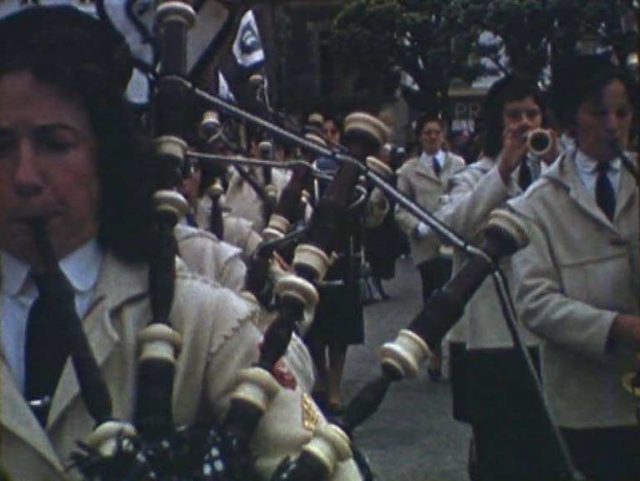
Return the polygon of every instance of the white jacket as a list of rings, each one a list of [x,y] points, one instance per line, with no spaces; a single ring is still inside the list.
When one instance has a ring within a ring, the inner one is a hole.
[[[481,235],[490,214],[494,209],[505,205],[507,200],[521,194],[521,190],[515,181],[517,170],[512,177],[508,186],[504,183],[498,171],[497,162],[490,158],[484,157],[451,178],[448,193],[441,200],[442,207],[435,213],[439,218],[461,236],[477,244],[481,242]],[[478,349],[511,347],[513,343],[504,318],[492,278],[484,281],[468,303],[463,317],[448,335],[448,339],[458,342],[466,342],[468,349]],[[521,337],[529,345],[535,345],[538,341],[519,324]],[[459,269],[465,258],[460,252],[454,251],[453,274]],[[511,268],[509,259],[503,259],[499,264],[507,279],[511,280]]]
[[[639,225],[638,191],[634,181],[626,170],[622,169],[613,223],[598,208],[593,195],[583,186],[571,154],[564,155],[523,197],[514,200],[510,206],[528,222],[530,245],[513,256],[516,304],[524,323],[543,338],[542,362],[545,391],[559,423],[562,427],[582,428],[637,425],[636,410],[638,400],[622,388],[621,375],[635,369],[634,353],[620,345],[613,345],[607,350],[607,341],[612,322],[617,313],[637,314],[640,288],[638,262]]]

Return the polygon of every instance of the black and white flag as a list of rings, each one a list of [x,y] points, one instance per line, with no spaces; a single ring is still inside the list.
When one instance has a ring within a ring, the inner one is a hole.
[[[250,83],[249,79],[253,74],[262,73],[266,60],[266,55],[259,29],[260,12],[256,10],[247,10],[240,19],[230,50],[223,56],[218,68],[216,93],[225,99],[240,104],[240,106],[260,115],[264,108],[257,99],[256,86]]]
[[[227,101],[232,103],[236,103],[235,97],[231,91],[229,87],[228,83],[224,76],[221,72],[218,72],[218,95],[223,99]]]
[[[265,56],[255,16],[252,10],[248,10],[241,19],[232,49],[234,56],[239,66],[246,68],[253,68],[258,67],[265,61]]]

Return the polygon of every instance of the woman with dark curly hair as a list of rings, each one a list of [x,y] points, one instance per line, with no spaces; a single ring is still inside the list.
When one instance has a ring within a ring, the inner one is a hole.
[[[70,345],[47,313],[34,314],[40,298],[47,295],[38,279],[43,267],[31,227],[35,220],[42,224],[51,242],[62,273],[72,287],[77,315],[111,395],[113,416],[126,422],[134,417],[137,380],[138,333],[151,320],[149,266],[152,239],[150,170],[136,137],[123,94],[132,67],[126,45],[119,35],[100,22],[70,7],[32,7],[0,21],[0,321],[0,406],[0,465],[12,479],[62,481],[72,476],[65,468],[70,455],[91,432],[95,424],[83,400],[69,357]],[[226,289],[219,288],[177,266],[170,319],[182,342],[176,363],[172,397],[173,422],[180,426],[190,426],[203,416],[218,423],[223,419],[240,369],[254,365],[262,338],[254,322],[255,312],[251,305]],[[297,453],[324,419],[311,400],[302,392],[295,377],[280,387],[257,429],[252,444],[259,479],[268,479],[283,457]],[[331,479],[361,479],[354,464],[346,461],[336,468]]]

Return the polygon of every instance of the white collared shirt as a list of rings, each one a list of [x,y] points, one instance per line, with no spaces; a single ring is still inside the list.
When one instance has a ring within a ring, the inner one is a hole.
[[[6,252],[0,251],[0,319],[2,323],[0,327],[0,334],[6,360],[21,390],[24,391],[25,375],[25,348],[27,320],[29,311],[38,294],[37,287],[28,274],[31,268],[27,263],[12,256]],[[104,255],[96,240],[91,240],[75,251],[59,261],[60,267],[72,285],[76,294],[76,311],[82,320],[93,300],[98,277]]]
[[[435,155],[431,155],[424,152],[421,153],[419,160],[423,165],[429,169],[432,169],[433,166],[432,161],[433,157],[437,161],[442,171],[446,160],[446,153],[442,150],[438,150]]]
[[[598,173],[597,168],[598,162],[588,156],[579,149],[576,149],[574,157],[576,166],[581,180],[583,184],[587,189],[591,195],[595,198],[595,190]],[[621,158],[615,158],[609,162],[610,167],[608,171],[607,175],[612,185],[614,193],[617,196],[620,180]]]

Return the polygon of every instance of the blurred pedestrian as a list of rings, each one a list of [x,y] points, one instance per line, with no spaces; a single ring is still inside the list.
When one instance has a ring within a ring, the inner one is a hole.
[[[421,153],[403,164],[397,173],[397,186],[399,191],[428,211],[433,212],[438,208],[440,197],[444,194],[449,178],[465,167],[464,159],[446,150],[444,146],[446,135],[445,121],[439,116],[427,115],[419,119],[416,125],[415,134],[421,146]],[[427,300],[433,291],[441,286],[449,279],[451,272],[451,257],[441,254],[441,244],[439,239],[429,227],[399,205],[395,209],[395,218],[409,239],[414,263],[418,269],[421,277],[423,303]],[[441,362],[440,355],[437,351],[431,358],[428,372],[434,381],[440,378]]]

